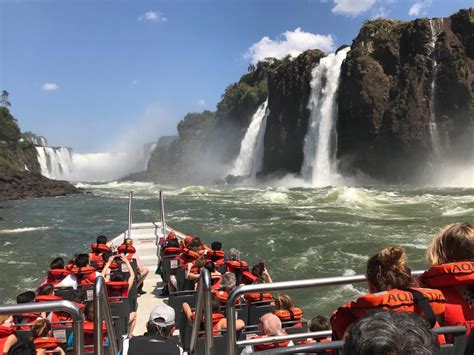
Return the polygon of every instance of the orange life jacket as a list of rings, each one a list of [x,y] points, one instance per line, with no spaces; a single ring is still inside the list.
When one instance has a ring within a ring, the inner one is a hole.
[[[35,297],[35,302],[44,302],[57,301],[62,300],[62,298],[58,296],[52,295],[39,295]]]
[[[226,305],[226,304],[228,297],[228,293],[227,291],[211,290],[212,294],[216,296],[218,299],[221,305]]]
[[[395,289],[376,293],[369,293],[362,296],[356,300],[346,304],[335,311],[331,318],[331,323],[333,331],[337,339],[341,339],[347,327],[358,319],[362,317],[368,312],[372,310],[380,309],[411,313],[415,313],[423,315],[420,307],[415,304],[412,293],[402,290]],[[419,288],[412,288],[415,290],[422,293],[428,300],[430,306],[435,316],[442,316],[445,311],[445,299],[441,291],[433,289]]]
[[[71,274],[71,271],[66,269],[52,269],[48,271],[47,276],[47,283],[49,283],[53,285],[53,286],[58,284],[66,277]]]
[[[289,322],[298,321],[302,320],[303,316],[303,311],[299,308],[292,308],[289,310],[276,310],[275,309],[274,314],[279,317],[282,322]]]
[[[4,346],[7,340],[10,335],[16,335],[16,332],[14,328],[12,327],[0,326],[0,354],[4,354],[3,353]]]
[[[129,293],[129,285],[128,281],[109,281],[111,282],[106,282],[106,284],[108,296],[110,302],[118,302],[122,301],[123,298],[127,298]]]
[[[220,266],[224,264],[225,260],[224,261],[225,255],[224,251],[220,250],[208,250],[207,253],[207,259],[210,261],[214,262],[216,266]]]
[[[84,345],[94,345],[94,322],[88,321],[84,321]],[[105,346],[107,335],[106,337],[107,332],[106,327],[104,321],[102,324],[103,342]],[[87,348],[83,351],[88,352],[94,352],[94,348]]]
[[[237,261],[231,260],[233,261],[226,261],[225,263],[227,266],[229,272],[239,272],[247,271],[248,269],[248,263],[244,261]]]
[[[81,285],[94,284],[96,277],[96,270],[94,267],[90,266],[85,266],[87,267],[76,267],[72,269],[72,271],[75,275],[77,280],[78,285]]]
[[[58,328],[66,326],[71,326],[73,320],[72,316],[68,313],[64,311],[54,311],[56,312],[52,312],[50,321],[51,323],[51,327],[54,328]],[[79,303],[74,303],[80,310],[84,310],[84,305]],[[60,322],[70,322],[68,323],[58,323]]]
[[[221,288],[221,284],[222,278],[221,276],[212,276],[211,274],[211,289],[216,290],[217,290]]]
[[[291,341],[281,341],[283,342],[273,343],[266,343],[253,345],[254,349],[254,351],[259,352],[257,351],[269,350],[277,348],[287,347],[290,342]],[[261,336],[257,336],[256,338],[262,338]]]
[[[51,337],[40,337],[35,339],[34,340],[34,345],[36,350],[41,349],[49,350],[53,350],[58,347],[61,343],[59,340]]]
[[[117,249],[118,253],[123,254],[126,256],[129,261],[131,261],[132,260],[135,253],[136,253],[136,249],[131,245],[121,244]]]
[[[212,313],[212,323],[214,328],[220,320],[225,318],[225,316],[219,313]],[[191,318],[194,322],[195,318],[195,312],[192,312]],[[203,325],[204,318],[203,318],[201,324],[201,328]]]
[[[65,269],[69,271],[71,271],[76,267],[72,261],[70,262],[65,265]]]
[[[463,286],[474,285],[474,261],[461,261],[457,262],[433,266],[421,276],[421,280],[428,286],[441,290],[446,299],[445,322],[445,326],[466,326],[468,335],[474,328],[474,305],[470,304],[459,292],[455,286]]]
[[[248,271],[244,271],[242,274],[243,278],[242,280],[244,284],[251,284],[255,283],[258,279],[258,277],[253,274],[252,273]]]
[[[19,315],[21,321],[17,322],[22,324],[18,324],[20,330],[29,330],[31,329],[30,325],[34,324],[37,319],[41,317],[41,313],[25,313]]]
[[[250,293],[245,295],[245,298],[248,304],[255,303],[253,302],[268,301],[273,301],[273,297],[271,293],[265,292],[262,292],[258,293]]]
[[[96,268],[96,271],[102,271],[105,266],[106,263],[101,259],[99,262],[99,260],[92,263],[94,265],[92,266]],[[118,270],[119,268],[118,264],[116,262],[112,262],[110,265],[110,269],[113,270]]]
[[[164,247],[162,250],[162,255],[164,256],[168,256],[177,255],[181,253],[182,253],[182,249],[177,247]]]
[[[175,232],[173,231],[171,231],[166,238],[167,241],[172,240],[177,238]]]
[[[179,243],[181,243],[181,247],[184,249],[193,239],[193,237],[191,236],[187,236]]]

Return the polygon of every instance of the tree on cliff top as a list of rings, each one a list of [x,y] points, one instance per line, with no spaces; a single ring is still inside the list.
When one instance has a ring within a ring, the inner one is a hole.
[[[1,106],[3,107],[7,107],[11,106],[11,104],[9,100],[9,95],[8,91],[4,90],[3,89],[1,96]]]

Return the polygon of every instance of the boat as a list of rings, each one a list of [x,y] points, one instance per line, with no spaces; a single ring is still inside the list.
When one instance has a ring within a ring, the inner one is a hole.
[[[177,238],[183,241],[188,235],[172,228],[166,223],[163,192],[160,190],[160,220],[156,222],[134,223],[132,219],[133,192],[130,191],[128,209],[128,228],[107,243],[113,248],[121,244],[125,238],[131,238],[143,265],[149,268],[150,272],[144,283],[143,289],[147,293],[138,298],[137,320],[133,335],[141,335],[146,331],[145,326],[152,308],[160,304],[166,303],[175,309],[177,330],[174,336],[188,354],[222,355],[238,355],[244,346],[265,343],[277,343],[288,340],[296,341],[311,338],[325,338],[331,335],[331,331],[308,332],[307,326],[303,324],[301,328],[286,335],[248,339],[246,335],[255,334],[257,322],[248,325],[238,338],[235,326],[235,319],[243,313],[236,304],[239,297],[247,293],[268,292],[295,289],[323,287],[366,282],[366,277],[362,275],[331,277],[325,278],[245,285],[239,286],[230,293],[227,301],[225,313],[227,320],[228,330],[216,335],[212,328],[211,289],[211,280],[209,272],[204,268],[201,272],[197,289],[179,290],[166,297],[162,296],[163,280],[155,271],[160,264],[166,269],[179,269],[178,263],[173,263],[171,258],[161,256],[161,248],[168,234],[174,232]],[[93,353],[100,355],[109,354],[118,355],[124,334],[116,334],[114,324],[117,319],[112,307],[113,303],[109,301],[103,277],[97,277],[89,292],[94,304],[94,338]],[[73,323],[69,330],[74,334],[74,344],[67,353],[82,355],[86,349],[84,341],[83,316],[81,310],[71,302],[62,300],[47,302],[0,306],[0,314],[19,314],[40,312],[61,311],[68,312],[72,317]],[[283,348],[276,348],[262,352],[262,354],[297,353],[314,352],[326,350],[342,351],[344,341],[331,341],[297,345]],[[441,354],[464,355],[466,328],[459,326],[438,328],[431,330],[436,334],[450,334],[454,339],[453,344],[443,344]],[[204,319],[204,333],[197,321],[192,328],[181,315],[181,305],[184,300],[195,305],[196,319]],[[106,323],[109,346],[104,347],[101,323]],[[257,310],[258,306],[252,309],[258,316],[268,312],[268,307]],[[252,307],[244,310],[250,324]],[[418,275],[423,271],[416,271],[411,274]]]

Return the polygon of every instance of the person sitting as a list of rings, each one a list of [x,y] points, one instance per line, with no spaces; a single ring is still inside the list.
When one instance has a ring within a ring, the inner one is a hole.
[[[51,326],[50,322],[46,319],[42,318],[38,318],[31,329],[31,334],[30,339],[34,344],[37,354],[42,354],[46,350],[57,352],[63,355],[65,354],[64,350],[60,346],[61,342],[57,339],[50,336]]]
[[[53,285],[53,286],[58,284],[66,277],[71,274],[71,271],[65,269],[65,266],[64,259],[60,257],[54,258],[50,265],[50,271],[49,269],[46,279],[39,285],[41,286],[46,283],[49,283]]]
[[[36,297],[35,298],[35,302],[42,302],[55,301],[62,300],[62,298],[54,295],[54,285],[48,283],[38,288]]]
[[[72,287],[73,289],[77,289],[78,285],[93,285],[97,276],[101,275],[95,268],[90,265],[89,260],[89,254],[79,254],[76,259],[75,266],[72,270],[73,274],[69,275],[58,284],[57,283],[56,287]]]
[[[0,354],[7,353],[9,350],[18,340],[14,326],[15,326],[14,319],[12,315],[0,315]]]
[[[52,328],[57,328],[65,326],[72,326],[73,319],[71,314],[67,312],[63,311],[54,311],[48,316],[48,320],[50,320]],[[83,291],[76,290],[72,290],[68,295],[67,300],[73,302],[80,310],[84,309],[83,301],[85,296]]]
[[[228,252],[226,256],[225,267],[226,265],[226,271],[236,274],[236,281],[237,285],[241,285],[243,278],[243,273],[248,271],[248,263],[241,260],[241,252],[235,248],[231,248]]]
[[[331,330],[330,319],[325,315],[318,315],[314,317],[309,321],[308,322],[308,330],[311,332],[316,332],[328,330]],[[308,344],[318,342],[328,342],[332,341],[330,336],[326,337],[320,338],[309,338],[305,340],[297,342],[299,344]]]
[[[171,239],[166,242],[166,243],[162,248],[162,256],[175,256],[179,255],[182,251],[180,247],[179,241],[176,239]]]
[[[225,254],[223,250],[222,249],[222,243],[218,241],[216,241],[211,243],[211,250],[206,251],[206,258],[210,261],[214,262],[217,267],[224,265],[225,259]]]
[[[439,290],[418,288],[412,288],[411,271],[406,261],[405,250],[401,247],[388,247],[368,259],[366,273],[370,293],[363,295],[356,300],[346,304],[334,312],[331,319],[331,324],[333,331],[333,339],[342,339],[347,327],[369,311],[373,310],[388,309],[405,312],[423,314],[433,327],[437,319],[441,320],[445,311],[443,294]]]
[[[301,308],[295,308],[294,303],[292,299],[289,295],[285,294],[279,293],[275,299],[275,309],[274,314],[278,316],[283,323],[288,323],[284,325],[287,327],[302,327],[303,324],[301,322],[303,317],[303,313]]]
[[[102,261],[102,253],[111,251],[109,246],[107,244],[107,237],[102,235],[101,235],[96,238],[96,243],[91,244],[91,252],[89,253],[89,257],[91,264],[93,264],[97,261]]]
[[[358,355],[379,354],[402,355],[430,355],[439,353],[440,347],[435,335],[430,330],[427,325],[425,320],[416,314],[410,314],[402,312],[384,311],[380,311],[367,314],[351,326],[345,339],[343,350],[343,355]]]
[[[25,327],[20,327],[21,330],[30,330],[30,325],[34,324],[35,320],[40,317],[41,317],[41,313],[25,313],[20,315],[15,316],[15,323],[18,325],[25,325]],[[20,294],[16,297],[16,304],[35,303],[36,294],[32,291],[27,291]]]
[[[214,262],[210,261],[207,261],[204,267],[204,268],[208,270],[210,275],[211,281],[211,288],[214,289],[219,289],[221,286],[221,282],[222,274],[218,271],[216,270],[216,266]]]
[[[272,313],[266,313],[259,319],[258,330],[258,335],[252,338],[258,338],[278,336],[287,335],[282,329],[282,325],[280,320],[277,316]],[[251,346],[246,346],[241,353],[241,355],[246,355],[258,351],[268,350],[273,349],[278,347],[280,348],[294,345],[292,341],[282,341],[277,343],[267,343],[259,344]]]
[[[34,345],[30,340],[23,338],[19,338],[17,342],[12,345],[8,351],[2,354],[11,355],[35,355],[38,353],[37,352]]]
[[[250,284],[254,284],[267,283],[267,281],[272,282],[271,278],[264,266],[263,262],[256,265],[252,268],[252,273],[245,271],[241,274],[243,283]],[[274,299],[272,294],[268,292],[256,292],[252,293],[247,293],[244,297],[248,305],[257,302],[262,302],[273,303]],[[267,277],[263,276],[266,274],[262,271],[265,270]]]
[[[138,290],[137,289],[138,296],[146,293],[143,289],[144,280],[145,280],[149,272],[148,268],[143,266],[141,262],[140,258],[136,252],[136,250],[133,246],[133,239],[129,238],[126,238],[123,243],[123,244],[118,247],[117,251],[121,254],[125,255],[130,261],[135,260],[137,268],[137,276],[136,274]]]
[[[220,310],[220,303],[216,296],[212,295],[211,301],[212,311],[212,318],[213,330],[218,331],[216,330],[227,329],[227,320]],[[191,308],[188,303],[185,302],[182,304],[183,312],[189,324],[192,326],[195,320],[195,312]],[[244,320],[237,319],[235,325],[236,323],[236,330],[238,331],[242,330],[245,326]],[[205,329],[204,324],[204,314],[200,324],[201,331]]]
[[[206,263],[206,259],[202,258],[204,257],[199,257],[193,262],[195,263],[188,263],[187,267],[186,278],[188,280],[197,281],[200,277],[200,270],[204,267]]]
[[[122,354],[125,355],[150,355],[157,354],[180,355],[184,352],[172,339],[173,333],[175,330],[175,313],[174,309],[167,305],[162,304],[154,307],[151,312],[148,321],[146,325],[147,331],[143,336],[136,336],[124,340]]]
[[[84,310],[84,323],[83,327],[84,331],[84,345],[86,346],[84,351],[88,353],[94,352],[93,344],[94,346],[94,305],[92,301],[85,303]],[[104,345],[109,345],[109,340],[107,336],[107,332],[105,322],[102,322],[102,326],[103,342]],[[74,334],[72,333],[69,337],[67,341],[67,346],[72,347],[74,343]]]
[[[226,273],[221,276],[221,285],[220,289],[217,290],[215,289],[211,291],[213,295],[215,295],[219,301],[221,305],[221,306],[225,306],[228,298],[229,293],[236,287],[236,278],[234,274],[229,272]]]
[[[427,257],[431,267],[421,277],[421,281],[427,286],[441,290],[446,300],[446,308],[444,320],[444,326],[464,325],[467,329],[467,336],[471,333],[474,327],[474,227],[466,223],[454,223],[445,227],[438,233],[434,237],[427,251]]]

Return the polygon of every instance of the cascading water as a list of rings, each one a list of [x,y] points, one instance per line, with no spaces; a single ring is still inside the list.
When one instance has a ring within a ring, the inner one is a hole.
[[[62,147],[58,148],[46,147],[36,147],[38,155],[38,160],[40,164],[42,175],[54,179],[63,179],[69,175],[72,169],[72,153],[70,149]]]
[[[262,169],[263,154],[264,150],[263,143],[267,118],[269,113],[267,109],[268,103],[268,98],[257,110],[253,116],[250,124],[242,141],[239,154],[233,165],[230,174],[240,176],[248,176],[255,177],[257,172]]]
[[[305,139],[304,150],[304,159],[302,169],[302,173],[304,180],[309,182],[314,186],[322,186],[335,185],[337,182],[337,177],[335,151],[336,136],[335,125],[337,110],[336,94],[339,85],[340,67],[350,49],[351,48],[347,47],[320,60],[320,63],[313,69],[311,85],[311,94],[307,109],[311,111],[308,129]]]
[[[430,55],[432,62],[432,69],[430,89],[430,120],[429,125],[431,140],[432,150],[435,157],[439,157],[441,149],[441,143],[437,125],[436,121],[435,104],[436,85],[437,77],[437,64],[435,50],[436,44],[438,37],[439,33],[442,29],[443,25],[443,19],[431,19],[429,20],[431,32]]]

